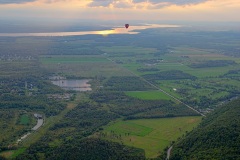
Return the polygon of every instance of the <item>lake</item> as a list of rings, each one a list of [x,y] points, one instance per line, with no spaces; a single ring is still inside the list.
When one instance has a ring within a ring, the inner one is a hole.
[[[91,91],[92,89],[91,90],[91,85],[87,83],[91,80],[87,79],[77,80],[72,80],[62,79],[60,80],[53,80],[51,81],[53,84],[58,86],[66,90],[82,91]]]
[[[137,30],[142,30],[152,28],[173,28],[182,27],[178,25],[159,24],[149,24],[145,25],[131,26],[127,29],[124,27],[115,27],[111,29],[107,30],[93,31],[88,31],[70,32],[57,32],[39,33],[0,33],[0,36],[11,37],[23,37],[27,36],[42,37],[68,36],[72,36],[87,35],[101,35],[106,36],[112,34],[138,34]]]

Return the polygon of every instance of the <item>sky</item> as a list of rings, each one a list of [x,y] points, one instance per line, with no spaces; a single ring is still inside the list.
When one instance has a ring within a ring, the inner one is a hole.
[[[124,20],[128,21],[132,20],[151,21],[199,21],[222,22],[227,22],[231,21],[236,22],[240,22],[240,0],[0,0],[0,20],[46,20],[50,21],[59,20],[104,20],[109,21],[113,20],[116,21]]]

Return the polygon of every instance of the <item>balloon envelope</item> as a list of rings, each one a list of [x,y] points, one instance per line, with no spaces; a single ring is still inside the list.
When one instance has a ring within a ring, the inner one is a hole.
[[[129,26],[129,24],[125,24],[125,28],[128,28]]]

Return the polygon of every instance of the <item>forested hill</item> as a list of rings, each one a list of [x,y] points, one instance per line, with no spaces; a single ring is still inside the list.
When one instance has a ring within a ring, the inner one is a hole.
[[[229,103],[224,105],[217,109],[203,120],[199,127],[198,127],[191,132],[184,138],[174,145],[172,153],[170,158],[171,160],[182,159],[219,159],[225,160],[230,159],[235,160],[240,159],[240,98],[239,98]]]

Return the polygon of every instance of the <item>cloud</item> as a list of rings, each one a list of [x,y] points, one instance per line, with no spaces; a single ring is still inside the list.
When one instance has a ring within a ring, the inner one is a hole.
[[[208,1],[210,0],[93,0],[89,5],[89,7],[96,7],[100,6],[103,7],[107,7],[111,6],[117,8],[131,8],[129,7],[138,8],[161,8],[166,6],[175,5],[181,6],[185,5],[189,5],[201,3]]]
[[[95,20],[93,19],[102,20],[147,20],[145,21],[154,20],[173,20],[214,21],[240,21],[239,17],[240,11],[240,0],[0,0],[0,19],[32,19],[36,20],[41,19],[48,19],[49,21],[56,20],[62,21],[64,19],[86,19]]]
[[[147,1],[153,4],[166,3],[178,5],[185,5],[194,4],[201,3],[206,1],[208,0],[149,0]],[[145,1],[143,0],[132,0],[135,1]]]
[[[23,3],[36,1],[34,0],[0,0],[0,4],[16,4]]]
[[[188,5],[195,4],[208,1],[210,0],[83,0],[85,1],[81,0],[0,0],[0,4],[18,4],[32,2],[41,2],[46,4],[53,3],[71,3],[73,2],[84,3],[84,1],[89,3],[88,6],[89,7],[105,7],[124,8],[161,8],[165,6],[176,5]]]
[[[115,1],[113,0],[95,0],[88,5],[91,7],[96,7],[101,6],[106,7],[113,3]]]

